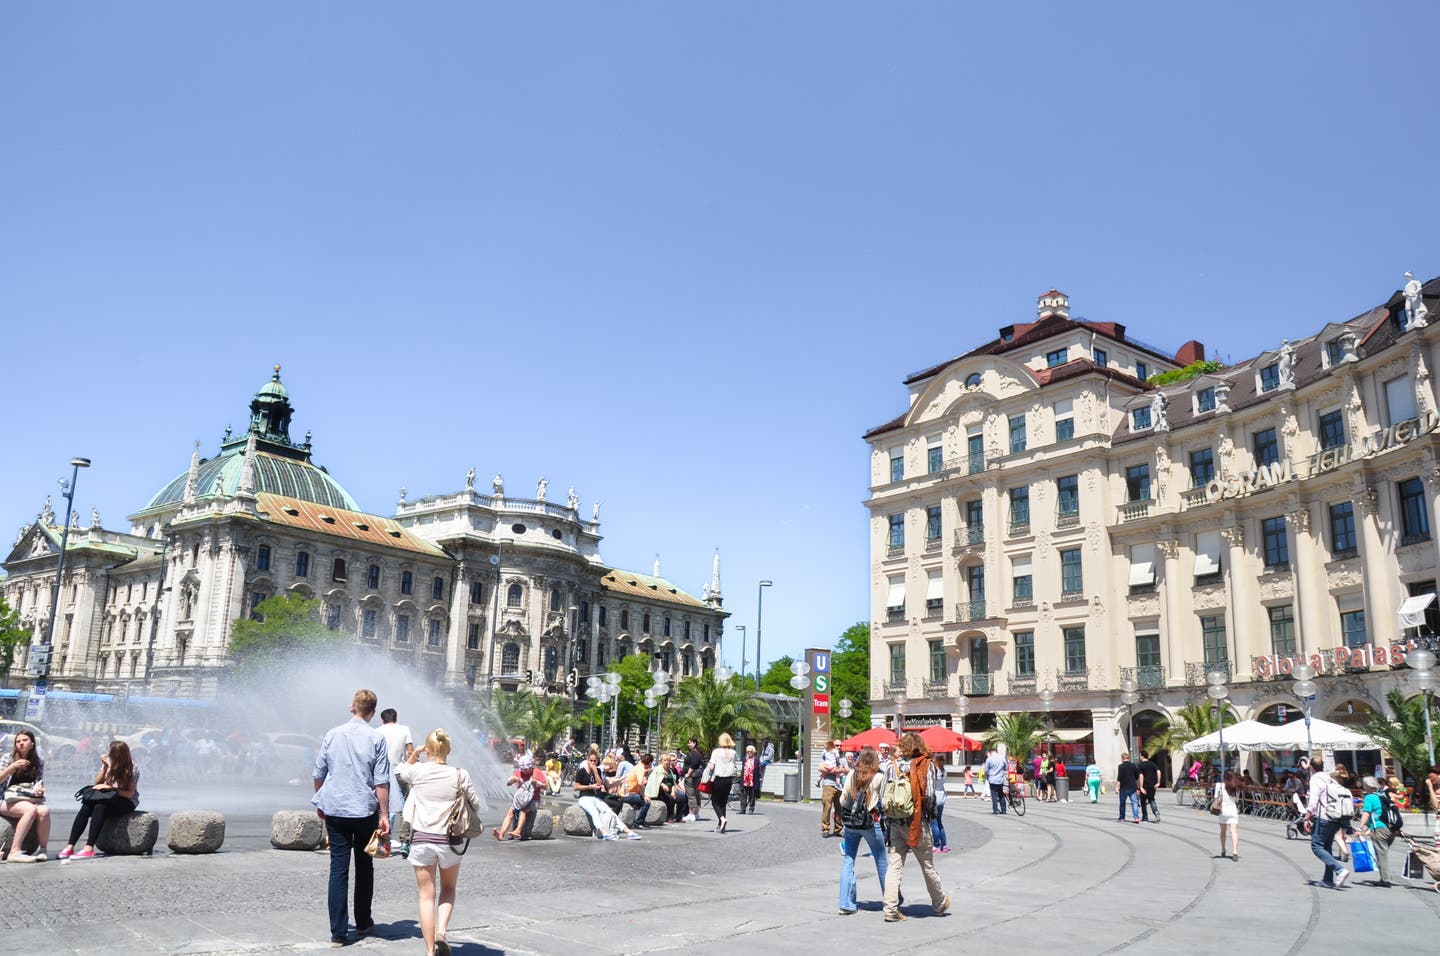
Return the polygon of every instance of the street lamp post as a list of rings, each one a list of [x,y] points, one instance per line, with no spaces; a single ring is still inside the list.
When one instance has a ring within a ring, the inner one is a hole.
[[[1311,730],[1311,708],[1316,695],[1317,686],[1314,680],[1315,670],[1308,664],[1302,662],[1293,666],[1291,674],[1293,679],[1292,692],[1302,703],[1307,736],[1307,746],[1306,755],[1308,759],[1313,754],[1313,742]]]
[[[1127,706],[1128,748],[1133,758],[1136,753],[1135,737],[1133,722],[1133,705],[1139,698],[1137,682],[1131,678],[1126,678],[1121,681],[1122,701]]]
[[[72,459],[72,478],[67,482],[61,478],[60,485],[66,501],[66,507],[62,519],[62,538],[55,581],[52,590],[52,602],[47,629],[42,641],[36,648],[42,652],[42,660],[36,670],[36,680],[44,680],[49,675],[49,659],[53,649],[54,632],[67,557],[68,539],[79,468],[88,468],[91,464],[90,458],[76,457]]]
[[[961,764],[968,763],[968,757],[965,748],[965,719],[968,714],[969,706],[968,698],[963,693],[958,695],[956,700],[959,723],[959,727],[958,732],[962,738],[961,749]]]
[[[741,633],[742,643],[742,658],[740,664],[740,672],[742,676],[747,672],[748,659],[747,658],[748,649],[747,638],[747,627],[744,625],[736,625],[736,629]]]
[[[904,710],[907,699],[907,692],[902,688],[892,692],[892,698],[895,704],[895,732],[898,737],[904,730]]]
[[[1422,702],[1425,719],[1425,738],[1429,765],[1435,766],[1435,752],[1431,716],[1430,695],[1437,682],[1437,677],[1434,671],[1436,656],[1434,652],[1424,648],[1408,653],[1406,662],[1414,672],[1412,679],[1422,692]]]
[[[1223,735],[1223,722],[1225,701],[1229,693],[1226,683],[1228,676],[1225,671],[1217,669],[1206,675],[1210,685],[1207,689],[1207,695],[1216,702],[1217,721],[1220,755],[1220,775],[1222,779],[1226,769],[1226,756]]]
[[[769,580],[761,580],[758,585],[757,592],[757,623],[756,670],[755,674],[756,682],[756,691],[759,692],[762,661],[761,645],[762,639],[763,607],[763,598],[764,588],[773,586],[773,582]]]
[[[840,737],[843,739],[848,737],[848,719],[852,714],[853,702],[847,698],[841,698],[837,704],[837,712],[841,719],[841,730]]]

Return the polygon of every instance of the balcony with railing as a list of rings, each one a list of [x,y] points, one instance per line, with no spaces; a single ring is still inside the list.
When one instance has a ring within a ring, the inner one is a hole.
[[[903,605],[902,606],[888,607],[887,611],[886,624],[904,623],[905,619],[905,609]]]
[[[1091,684],[1091,676],[1089,670],[1084,668],[1056,670],[1056,685],[1058,692],[1078,692],[1089,691]]]
[[[1007,685],[1008,693],[1012,695],[1034,695],[1038,688],[1038,678],[1035,674],[1021,675],[1012,672],[1008,678]]]
[[[948,680],[924,680],[922,686],[922,694],[924,698],[932,700],[945,699],[951,696],[950,693]]]
[[[965,549],[981,547],[985,544],[985,533],[983,525],[973,525],[956,529],[954,536],[954,545],[956,549]]]
[[[978,674],[962,675],[962,689],[965,694],[972,696],[989,696],[994,694],[994,682],[993,675],[989,673],[976,673]]]
[[[1194,507],[1208,503],[1208,497],[1204,486],[1188,489],[1180,494],[1180,498],[1182,505],[1186,508]]]
[[[1161,665],[1141,665],[1133,667],[1121,667],[1121,680],[1129,679],[1135,681],[1140,691],[1165,688],[1165,667]]]
[[[892,697],[898,692],[903,692],[908,694],[908,681],[899,681],[887,680],[882,682],[882,688],[884,696],[888,698]]]
[[[1012,518],[1010,522],[1009,533],[1010,537],[1021,537],[1028,536],[1031,530],[1028,516],[1022,518]]]
[[[924,543],[924,550],[928,552],[940,548],[941,544],[941,536],[938,531],[933,535],[927,534]]]
[[[1059,529],[1077,526],[1080,522],[1079,509],[1076,507],[1072,509],[1062,508],[1057,512],[1055,527]]]
[[[950,470],[958,470],[965,474],[973,475],[982,473],[986,470],[987,464],[984,454],[950,456],[945,461],[945,469]]]
[[[1156,503],[1152,497],[1126,502],[1118,506],[1118,518],[1121,523],[1137,520],[1148,517]]]
[[[887,558],[903,557],[905,553],[905,547],[903,543],[897,544],[892,543],[887,546],[886,553]]]
[[[988,620],[987,603],[982,599],[960,603],[957,608],[957,622],[969,622]]]
[[[1187,662],[1185,672],[1187,686],[1200,687],[1208,685],[1208,674],[1213,671],[1220,671],[1224,673],[1227,682],[1233,678],[1233,672],[1231,664],[1227,659],[1209,662]]]

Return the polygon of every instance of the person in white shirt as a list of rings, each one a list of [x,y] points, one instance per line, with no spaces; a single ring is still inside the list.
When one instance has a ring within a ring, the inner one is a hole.
[[[391,793],[400,792],[400,799],[391,801],[392,852],[402,857],[407,856],[410,842],[410,827],[402,818],[397,829],[394,817],[402,815],[404,800],[409,795],[410,785],[399,778],[398,768],[406,762],[415,749],[410,729],[397,723],[398,715],[394,708],[387,708],[381,712],[381,726],[377,729],[385,740],[388,757],[392,771]]]
[[[453,845],[446,831],[451,810],[457,797],[464,799],[475,817],[481,813],[481,803],[470,776],[464,769],[451,767],[446,763],[451,747],[450,738],[443,729],[436,729],[427,738],[422,751],[417,752],[411,742],[406,761],[395,774],[412,793],[404,805],[403,820],[411,827],[413,847],[408,857],[416,875],[419,901],[419,923],[428,954],[449,956],[451,950],[446,940],[447,926],[453,912],[460,865],[465,848]],[[416,762],[422,752],[427,756],[427,763]]]
[[[839,749],[839,740],[830,740],[822,753],[819,768],[819,784],[821,788],[822,803],[820,824],[822,838],[833,836],[843,836],[843,826],[838,805],[838,799],[845,772]]]
[[[1332,854],[1330,848],[1336,834],[1348,820],[1342,816],[1336,817],[1332,815],[1330,804],[1338,802],[1340,787],[1325,770],[1321,758],[1312,758],[1309,794],[1305,818],[1312,821],[1311,848],[1314,855],[1326,865],[1321,879],[1311,884],[1338,889],[1342,887],[1350,874]]]

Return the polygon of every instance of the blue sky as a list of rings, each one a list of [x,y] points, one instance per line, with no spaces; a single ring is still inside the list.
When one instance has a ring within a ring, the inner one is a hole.
[[[1440,150],[1425,43],[1440,25],[1435,4],[485,3],[10,3],[0,9],[0,340],[11,408],[1,421],[0,507],[12,530],[32,517],[73,454],[93,457],[76,502],[116,526],[186,464],[194,438],[210,453],[278,361],[297,407],[295,435],[314,429],[315,455],[370,511],[389,511],[402,484],[414,495],[459,489],[468,466],[528,490],[540,474],[603,505],[606,560],[645,571],[660,552],[665,575],[698,592],[720,546],[728,607],[754,637],[756,581],[766,576],[765,657],[825,643],[867,613],[867,451],[860,434],[904,409],[902,378],[1033,315],[1035,296],[1053,285],[1069,293],[1076,315],[1125,323],[1136,337],[1172,348],[1193,335],[1235,360],[1383,302],[1409,269],[1427,278],[1440,272],[1433,213],[1424,205]]]

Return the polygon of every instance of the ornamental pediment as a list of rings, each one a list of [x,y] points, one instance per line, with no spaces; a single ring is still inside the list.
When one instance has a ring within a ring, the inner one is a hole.
[[[58,545],[50,538],[49,534],[37,523],[32,525],[18,537],[5,563],[9,563],[40,558],[58,554]]]

